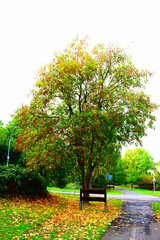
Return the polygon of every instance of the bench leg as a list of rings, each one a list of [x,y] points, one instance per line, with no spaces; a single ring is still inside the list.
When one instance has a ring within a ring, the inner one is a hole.
[[[106,201],[104,204],[104,211],[105,213],[107,209],[106,205]]]
[[[82,210],[82,201],[80,201],[79,205],[79,209]]]

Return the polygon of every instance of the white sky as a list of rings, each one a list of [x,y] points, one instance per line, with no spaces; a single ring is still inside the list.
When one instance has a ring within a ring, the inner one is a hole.
[[[0,0],[0,95],[0,118],[6,125],[10,118],[10,114],[14,112],[17,108],[21,107],[21,103],[27,103],[27,95],[33,87],[38,69],[52,59],[53,51],[63,49],[77,34],[81,36],[88,34],[93,43],[101,42],[106,43],[118,43],[128,51],[133,57],[134,63],[140,68],[148,68],[155,73],[149,83],[146,91],[151,94],[152,100],[160,103],[159,85],[160,73],[160,63],[159,59],[160,53],[160,39],[159,28],[160,20],[159,7],[160,3],[159,0],[78,0]],[[160,153],[159,149],[160,137],[160,111],[156,111],[157,116],[156,131],[150,130],[147,138],[143,138],[143,146],[153,157],[155,161],[160,160]]]

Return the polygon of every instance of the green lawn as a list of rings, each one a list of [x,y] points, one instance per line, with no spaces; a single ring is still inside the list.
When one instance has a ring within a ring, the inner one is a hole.
[[[142,194],[144,194],[154,196],[160,196],[160,191],[155,191],[155,192],[151,190],[143,189],[134,189],[131,191],[136,192]]]

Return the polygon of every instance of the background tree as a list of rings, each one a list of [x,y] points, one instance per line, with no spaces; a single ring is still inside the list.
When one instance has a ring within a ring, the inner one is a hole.
[[[117,185],[126,184],[126,173],[124,168],[124,164],[120,156],[117,160],[117,163],[115,165],[111,166],[110,171],[109,173],[113,176],[112,177],[111,181],[115,183]]]
[[[149,153],[150,152],[143,150],[145,149],[137,148],[136,148],[132,150],[128,148],[125,154],[122,159],[123,167],[124,165],[124,170],[126,174],[126,182],[129,183],[133,182],[136,183],[140,183],[142,182],[149,183],[153,177],[150,178],[148,174],[147,175],[147,170],[152,170],[153,166],[153,159]]]
[[[125,143],[141,143],[141,139],[145,134],[148,127],[152,128],[155,118],[152,113],[157,107],[155,103],[151,103],[149,96],[143,91],[148,78],[151,74],[147,71],[139,71],[133,64],[130,57],[125,54],[124,50],[118,47],[110,46],[106,47],[102,43],[89,50],[86,39],[79,40],[77,37],[62,53],[55,54],[52,62],[40,70],[39,76],[33,94],[33,99],[29,106],[23,106],[21,110],[17,116],[17,120],[21,126],[21,131],[16,144],[18,149],[25,149],[28,165],[39,168],[44,164],[53,168],[59,166],[79,175],[80,173],[83,188],[89,188],[95,171],[105,165],[109,162],[114,164],[114,155],[119,154],[119,150]]]

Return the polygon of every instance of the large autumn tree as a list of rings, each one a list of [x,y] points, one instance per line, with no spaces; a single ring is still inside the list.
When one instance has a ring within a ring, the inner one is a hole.
[[[148,127],[152,128],[155,120],[153,112],[157,107],[155,103],[151,103],[150,98],[144,91],[145,84],[147,83],[147,78],[151,76],[150,72],[137,69],[132,62],[130,56],[126,55],[124,50],[118,47],[110,46],[99,44],[91,49],[87,44],[87,40],[77,38],[62,52],[54,55],[53,61],[42,69],[40,71],[33,94],[33,99],[29,106],[23,106],[17,117],[21,128],[17,143],[17,148],[25,150],[28,165],[37,166],[47,165],[51,168],[58,166],[67,168],[74,167],[81,177],[83,188],[88,188],[90,187],[94,171],[109,163],[113,164],[122,146],[127,143],[141,143],[141,139],[145,134]]]

